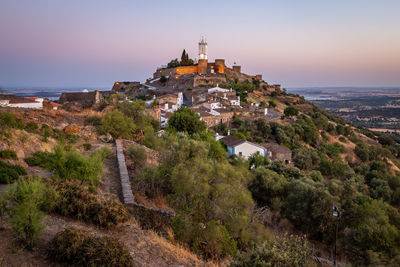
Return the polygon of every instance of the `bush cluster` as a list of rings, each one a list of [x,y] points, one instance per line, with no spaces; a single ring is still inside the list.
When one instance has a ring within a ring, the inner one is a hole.
[[[133,260],[125,246],[120,243],[117,239],[108,237],[93,237],[84,231],[72,228],[67,228],[56,235],[49,244],[49,256],[54,259],[62,263],[67,263],[76,266],[129,266],[134,266]]]
[[[310,250],[304,237],[288,237],[287,236],[267,241],[261,245],[258,246],[248,253],[239,254],[231,264],[232,267],[272,266],[310,266],[309,263]]]
[[[41,222],[43,217],[43,211],[51,208],[54,202],[55,196],[54,191],[43,183],[40,178],[28,177],[29,178],[19,180],[6,194],[2,202],[2,209],[9,215],[9,219],[14,230],[23,244],[31,248],[44,226]]]
[[[0,112],[0,129],[8,128],[12,128],[23,129],[24,125],[23,126],[22,120],[16,117],[12,113],[8,112]]]
[[[191,135],[198,133],[200,133],[206,129],[206,124],[204,121],[200,120],[200,116],[191,109],[190,109],[186,107],[181,107],[180,109],[173,113],[169,120],[168,121],[168,128],[173,131],[180,132],[185,132]]]
[[[137,145],[133,145],[128,148],[127,152],[126,152],[129,158],[132,159],[133,163],[134,163],[135,169],[137,169],[141,167],[144,167],[147,160],[147,154],[146,150],[142,147]]]
[[[254,203],[247,188],[247,184],[249,179],[247,166],[232,166],[225,157],[221,157],[219,151],[220,143],[214,143],[213,137],[202,136],[206,141],[194,139],[187,134],[179,133],[164,136],[161,154],[161,162],[158,168],[145,168],[134,180],[134,184],[149,195],[163,194],[167,195],[169,205],[175,210],[176,214],[172,223],[175,239],[190,245],[193,250],[207,258],[221,259],[229,255],[234,255],[238,249],[248,248],[252,242],[262,239],[270,233],[257,222],[252,221],[250,211]]]
[[[123,205],[119,202],[112,200],[105,199],[98,195],[91,192],[87,186],[81,184],[77,181],[71,180],[66,180],[56,179],[50,182],[51,188],[52,186],[58,195],[53,211],[64,216],[75,218],[93,223],[100,226],[108,228],[112,227],[128,219],[128,212]]]
[[[102,172],[102,162],[111,153],[110,149],[106,147],[93,151],[90,156],[84,156],[74,150],[67,150],[65,146],[58,146],[53,153],[47,152],[36,152],[30,157],[24,159],[29,166],[39,166],[54,172],[58,177],[71,179],[71,178],[84,181],[90,184],[97,185],[99,182],[99,176]]]
[[[3,159],[7,159],[18,160],[18,158],[15,152],[15,151],[7,149],[5,150],[0,151],[0,158]]]
[[[96,116],[88,116],[85,120],[85,124],[87,124],[95,126],[100,126],[102,122],[102,119],[100,117]]]
[[[101,126],[99,128],[100,132],[103,133],[109,133],[115,138],[125,137],[129,137],[133,135],[134,131],[136,130],[136,126],[132,118],[130,118],[124,115],[124,113],[118,110],[113,110],[105,115],[102,120]]]
[[[26,175],[27,173],[25,169],[21,166],[17,164],[13,165],[0,160],[0,184],[8,184],[12,183],[19,178],[20,175]]]

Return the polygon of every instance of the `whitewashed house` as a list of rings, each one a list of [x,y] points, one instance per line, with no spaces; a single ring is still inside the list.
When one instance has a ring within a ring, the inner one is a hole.
[[[227,147],[228,152],[229,156],[233,155],[233,154],[244,157],[246,159],[247,159],[252,155],[256,153],[258,153],[263,156],[267,156],[267,149],[254,143],[250,142],[247,141],[231,135],[229,135],[222,138],[219,138]]]
[[[210,93],[219,92],[232,92],[233,90],[234,89],[230,89],[220,88],[218,85],[217,83],[217,86],[209,89],[208,90],[209,95]]]
[[[14,95],[0,95],[0,104],[1,106],[18,108],[23,108],[42,109],[43,107],[43,98],[35,98],[37,97],[30,98],[26,98]]]

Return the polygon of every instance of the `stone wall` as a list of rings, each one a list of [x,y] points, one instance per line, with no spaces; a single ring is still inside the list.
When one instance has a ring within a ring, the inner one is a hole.
[[[122,141],[120,140],[116,140],[117,152],[117,156],[120,174],[123,197],[124,204],[128,205],[133,215],[137,221],[143,229],[152,229],[156,231],[166,231],[171,227],[172,220],[175,215],[173,211],[159,209],[145,206],[142,204],[136,202],[134,196],[132,192],[131,185],[125,161],[125,157],[123,152]]]
[[[160,69],[156,71],[153,75],[153,77],[154,79],[159,78],[162,76],[166,76],[164,77],[171,76],[175,76],[176,72],[176,68],[168,68],[164,69]]]
[[[198,71],[198,66],[196,65],[192,66],[185,66],[177,67],[176,70],[176,74],[180,75],[189,74],[196,74]]]
[[[225,76],[206,77],[202,77],[198,76],[193,78],[193,87],[197,87],[201,85],[209,85],[226,83],[226,79]]]
[[[120,174],[121,184],[122,188],[123,200],[124,204],[134,204],[135,202],[131,187],[131,185],[129,177],[127,168],[125,162],[125,158],[122,147],[121,140],[116,140],[116,144],[117,156]]]

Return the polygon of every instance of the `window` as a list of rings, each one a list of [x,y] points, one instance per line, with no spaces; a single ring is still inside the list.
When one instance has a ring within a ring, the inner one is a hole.
[[[242,152],[239,152],[239,155],[242,156]]]

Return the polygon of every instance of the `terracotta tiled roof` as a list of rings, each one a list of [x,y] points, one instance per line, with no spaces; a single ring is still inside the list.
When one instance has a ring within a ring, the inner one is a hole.
[[[24,97],[29,100],[36,101],[38,99],[43,99],[39,97]]]
[[[57,107],[62,106],[60,104],[49,101],[50,105],[54,107]]]
[[[14,95],[6,95],[0,94],[0,100],[9,100],[10,105],[11,104],[28,103],[37,103],[37,102],[26,98]]]
[[[264,143],[261,145],[267,149],[267,150],[272,152],[275,153],[291,153],[291,150],[288,148],[284,146],[282,146],[276,143]]]
[[[228,113],[233,112],[233,111],[226,109],[222,108],[218,108],[213,110],[216,111],[220,113]]]
[[[226,145],[230,147],[234,147],[245,142],[246,142],[246,141],[237,137],[230,135],[225,137],[224,137],[219,140],[222,140],[225,144]]]

